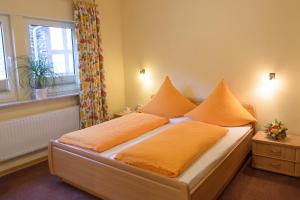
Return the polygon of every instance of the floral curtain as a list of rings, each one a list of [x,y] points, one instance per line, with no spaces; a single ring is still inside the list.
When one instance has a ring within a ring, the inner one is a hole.
[[[80,89],[80,125],[82,129],[102,122],[108,120],[109,116],[108,115],[106,99],[106,92],[104,80],[103,59],[103,54],[101,37],[100,32],[100,19],[97,7],[94,1],[82,0],[73,0],[74,8],[74,17],[76,28],[76,33],[78,44],[79,67]]]

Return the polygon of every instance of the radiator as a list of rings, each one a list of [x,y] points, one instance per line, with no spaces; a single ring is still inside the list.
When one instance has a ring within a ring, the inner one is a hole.
[[[77,106],[67,108],[48,112],[29,116],[12,120],[0,122],[0,162],[20,156],[47,147],[49,140],[60,137],[63,134],[79,129],[79,107]]]

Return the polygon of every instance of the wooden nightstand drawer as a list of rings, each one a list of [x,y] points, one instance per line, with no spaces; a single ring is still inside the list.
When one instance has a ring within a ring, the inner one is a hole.
[[[253,167],[261,169],[267,170],[284,174],[294,176],[295,174],[295,164],[291,162],[287,161],[285,161],[269,158],[258,156],[253,156]]]
[[[255,142],[253,144],[253,153],[256,155],[266,156],[267,157],[279,159],[290,161],[295,161],[296,151],[295,149],[290,148],[282,146],[278,146],[270,144],[266,144]]]
[[[295,173],[296,176],[300,177],[300,163],[298,164],[296,164]]]
[[[300,163],[300,149],[297,149],[296,156],[296,162]]]

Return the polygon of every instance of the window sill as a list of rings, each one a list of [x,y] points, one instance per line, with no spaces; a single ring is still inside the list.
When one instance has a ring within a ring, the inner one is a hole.
[[[48,97],[44,99],[34,99],[24,100],[16,101],[6,102],[0,103],[0,108],[4,107],[8,107],[13,106],[27,104],[32,103],[45,101],[50,100],[63,98],[67,97],[78,96],[79,94],[78,92],[74,92],[72,93],[56,95],[48,95]]]

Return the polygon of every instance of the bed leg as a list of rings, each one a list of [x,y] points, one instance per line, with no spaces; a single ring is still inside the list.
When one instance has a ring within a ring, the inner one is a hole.
[[[53,156],[52,152],[53,144],[52,146],[52,141],[50,141],[48,145],[48,164],[50,172],[52,175],[55,175],[53,165],[53,159],[52,155]]]

